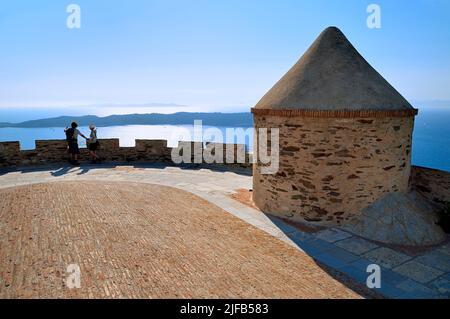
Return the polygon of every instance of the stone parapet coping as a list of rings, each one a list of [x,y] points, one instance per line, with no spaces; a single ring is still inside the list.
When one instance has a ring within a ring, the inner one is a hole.
[[[108,139],[99,139],[100,145],[98,150],[101,158],[107,162],[147,162],[151,163],[162,162],[173,162],[172,156],[172,152],[177,150],[180,156],[185,152],[190,153],[190,163],[200,164],[207,161],[203,155],[206,150],[210,153],[223,152],[223,163],[213,162],[217,164],[234,165],[242,167],[252,167],[252,156],[248,153],[245,144],[209,143],[203,144],[202,142],[180,141],[177,148],[167,146],[167,140],[157,140],[135,139],[135,147],[121,147],[118,138],[110,138]],[[0,168],[4,167],[37,165],[66,162],[69,158],[67,140],[59,139],[61,140],[35,140],[35,149],[27,150],[22,150],[19,141],[4,142],[0,142]],[[80,148],[79,160],[84,161],[89,160],[89,151],[85,148]],[[189,156],[182,158],[185,162]]]
[[[291,117],[301,117],[324,118],[373,118],[396,117],[410,117],[418,115],[418,109],[402,110],[320,110],[298,109],[262,109],[252,108],[251,111],[254,115],[270,116]]]

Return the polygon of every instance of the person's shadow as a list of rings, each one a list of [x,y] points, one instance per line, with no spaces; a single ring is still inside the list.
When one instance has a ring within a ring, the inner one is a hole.
[[[85,165],[81,166],[80,167],[80,172],[77,173],[77,175],[82,175],[87,173],[92,168],[88,166],[83,166]]]
[[[66,167],[61,167],[61,168],[55,171],[52,171],[51,174],[53,177],[58,177],[64,175],[68,173],[72,167],[70,166],[64,166]]]

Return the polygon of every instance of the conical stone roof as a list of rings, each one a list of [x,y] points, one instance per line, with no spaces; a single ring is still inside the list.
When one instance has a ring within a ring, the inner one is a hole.
[[[301,58],[256,105],[253,111],[274,110],[302,110],[333,111],[397,111],[415,114],[416,110],[363,58],[340,30],[334,26],[325,29]]]

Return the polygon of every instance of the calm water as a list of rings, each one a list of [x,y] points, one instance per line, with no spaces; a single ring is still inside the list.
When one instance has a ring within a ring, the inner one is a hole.
[[[428,108],[420,109],[419,114],[416,118],[413,136],[412,157],[412,163],[416,165],[434,168],[443,170],[450,171],[450,107],[448,108]]]
[[[421,108],[419,114],[416,119],[413,137],[412,160],[413,164],[433,168],[450,171],[450,108],[442,108]],[[179,140],[202,140],[193,136],[193,126],[150,125],[138,125],[134,126],[120,126],[99,128],[99,138],[120,138],[120,146],[134,146],[136,139],[167,139],[169,146],[176,146]],[[20,141],[22,149],[33,149],[35,139],[65,139],[63,128],[0,128],[0,141]],[[246,138],[245,142],[251,151],[253,142],[252,136]],[[90,134],[87,127],[80,127],[81,131],[86,134]],[[221,133],[225,136],[225,128],[219,128]],[[204,138],[205,141],[213,139],[212,138]],[[203,129],[206,130],[210,127],[204,126]],[[209,131],[211,136],[215,133]],[[227,142],[233,142],[228,139]]]
[[[239,141],[236,139],[227,139],[227,128],[223,127],[216,128],[207,126],[203,126],[204,138],[195,136],[194,129],[191,125],[176,126],[172,125],[131,125],[127,126],[122,126],[102,127],[98,128],[98,138],[119,138],[120,142],[120,146],[135,146],[135,139],[163,139],[168,141],[168,146],[172,147],[177,146],[179,140],[188,141],[192,140],[197,141],[213,141],[215,136],[221,137],[230,143],[244,143],[252,149],[253,142],[253,138],[252,134],[247,135],[244,140]],[[0,128],[0,141],[20,141],[22,150],[35,149],[35,140],[60,139],[65,139],[64,128],[53,127],[51,128]],[[90,131],[88,127],[79,127],[79,129],[84,135],[89,136]],[[79,141],[80,146],[85,146],[85,142],[80,136]],[[234,128],[228,128],[228,130],[234,130]],[[248,132],[252,133],[251,128]],[[245,130],[249,128],[241,128]]]

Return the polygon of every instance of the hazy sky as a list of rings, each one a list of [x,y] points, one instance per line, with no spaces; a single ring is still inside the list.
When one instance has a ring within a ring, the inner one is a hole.
[[[177,1],[121,0],[68,0],[0,0],[0,106],[52,106],[113,103],[122,104],[137,104],[154,102],[173,103],[195,106],[209,110],[221,110],[225,107],[248,107],[254,105],[271,86],[293,65],[323,29],[330,25],[338,26],[369,62],[409,100],[450,100],[450,0],[392,0],[382,1],[342,0],[181,0]],[[369,29],[366,24],[367,14],[366,9],[371,2],[381,6],[381,29]],[[81,29],[68,29],[66,8],[71,2],[81,6]]]

